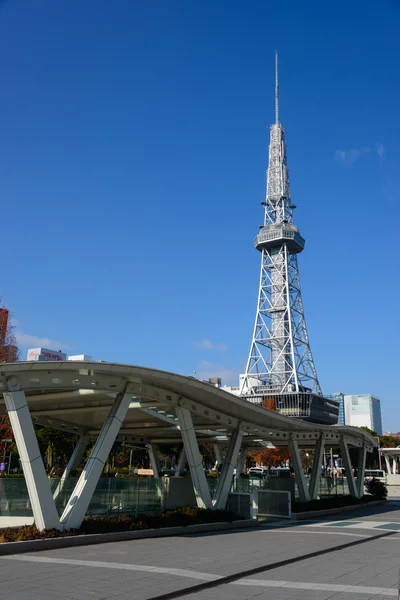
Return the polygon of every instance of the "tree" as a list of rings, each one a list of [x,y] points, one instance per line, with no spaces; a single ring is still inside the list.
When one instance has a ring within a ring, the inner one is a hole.
[[[396,437],[384,435],[379,437],[380,445],[381,448],[395,448],[399,446],[400,439]]]
[[[16,362],[19,358],[19,352],[13,330],[15,328],[10,324],[9,311],[2,305],[0,296],[0,362]]]
[[[9,419],[7,414],[0,417],[0,462],[2,462],[5,455],[6,447],[9,451],[13,447],[7,446],[7,442],[3,442],[2,440],[13,440],[13,433]]]
[[[290,454],[288,450],[284,449],[279,449],[275,448],[273,449],[265,449],[255,450],[249,453],[249,456],[258,464],[269,467],[278,467],[290,459]]]
[[[48,427],[40,426],[35,426],[35,430],[40,452],[44,460],[47,471],[54,467],[58,470],[62,470],[67,463],[71,455],[77,440],[76,435],[68,432],[55,430]]]
[[[216,457],[213,443],[205,442],[199,445],[200,452],[203,460],[204,467],[208,468],[213,467],[216,461]],[[220,450],[221,455],[224,455],[225,448],[221,447]]]
[[[379,439],[379,448],[395,448],[399,446],[400,440],[398,437],[391,436],[387,435],[378,436],[376,432],[366,427],[360,427],[365,431],[377,439]],[[372,453],[367,453],[366,466],[368,468],[377,468],[379,465],[379,455],[378,450],[379,449],[375,448]]]
[[[302,465],[304,472],[308,472],[309,469],[313,466],[314,454],[301,449],[300,453]]]
[[[2,305],[1,296],[0,298],[0,362],[16,362],[19,357],[19,353],[13,331],[13,327],[10,323],[9,316],[9,311]],[[3,458],[7,442],[2,442],[1,440],[13,440],[14,438],[8,415],[5,415],[0,417],[0,457]]]

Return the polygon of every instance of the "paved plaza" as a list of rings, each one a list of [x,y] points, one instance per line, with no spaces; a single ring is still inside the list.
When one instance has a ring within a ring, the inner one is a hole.
[[[353,600],[373,598],[397,598],[397,586],[400,561],[400,502],[391,502],[386,505],[347,513],[325,521],[268,523],[256,529],[123,542],[0,557],[1,573],[1,596],[19,600],[59,599],[64,600],[142,600],[184,598],[191,600],[231,599],[240,600],[255,598],[270,600],[324,600],[330,598],[337,600]]]

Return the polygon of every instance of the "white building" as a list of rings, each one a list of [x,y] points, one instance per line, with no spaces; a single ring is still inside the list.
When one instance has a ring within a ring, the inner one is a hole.
[[[366,427],[378,433],[378,435],[382,435],[381,403],[379,398],[370,394],[359,394],[355,395],[344,395],[345,419],[345,424],[358,427]]]
[[[35,348],[33,349],[29,349],[27,355],[27,361],[62,361],[66,360],[67,356],[64,352],[43,348]]]
[[[67,359],[67,355],[61,351],[57,351],[49,349],[43,348],[35,348],[33,349],[29,349],[27,355],[27,361],[62,361]],[[88,362],[92,361],[92,357],[84,354],[79,354],[81,355],[68,356],[68,360],[73,361],[83,361]]]
[[[240,387],[238,386],[221,386],[220,390],[221,389],[228,392],[233,394],[236,396],[240,396]]]

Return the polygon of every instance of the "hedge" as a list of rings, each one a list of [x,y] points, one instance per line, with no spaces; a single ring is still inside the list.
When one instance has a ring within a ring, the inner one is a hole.
[[[80,528],[61,531],[54,529],[39,531],[34,524],[17,528],[8,528],[0,531],[0,542],[9,542],[79,535],[128,531],[179,526],[184,526],[203,523],[230,522],[241,519],[235,513],[225,510],[202,509],[190,507],[183,507],[157,515],[141,515],[133,516],[127,515],[119,517],[89,517],[84,520]]]

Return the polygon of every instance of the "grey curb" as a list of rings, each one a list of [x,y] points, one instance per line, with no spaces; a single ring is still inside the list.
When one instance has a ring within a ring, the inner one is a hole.
[[[316,511],[310,511],[299,513],[292,513],[291,518],[293,520],[306,520],[334,514],[342,513],[350,511],[354,511],[359,509],[385,504],[388,500],[382,500],[380,501],[374,501],[359,505],[353,505],[345,507],[329,509],[322,510]]]
[[[78,546],[83,546],[103,543],[172,536],[200,533],[248,528],[258,526],[258,522],[253,519],[246,519],[229,523],[225,522],[206,524],[198,524],[186,526],[171,527],[155,529],[109,533],[103,534],[93,534],[65,537],[2,543],[0,545],[0,555],[16,554],[28,552],[33,552]]]

